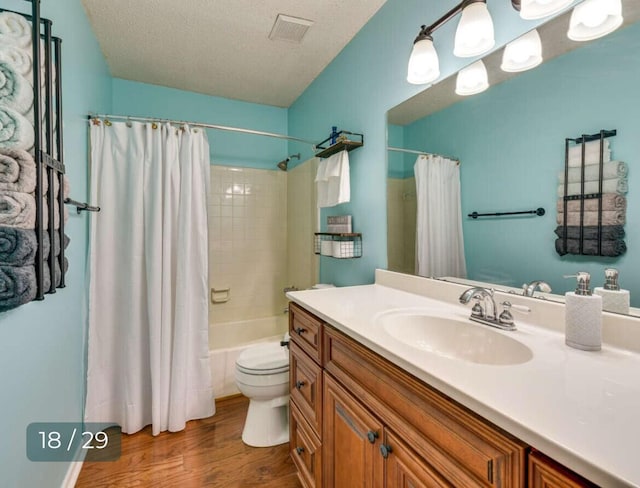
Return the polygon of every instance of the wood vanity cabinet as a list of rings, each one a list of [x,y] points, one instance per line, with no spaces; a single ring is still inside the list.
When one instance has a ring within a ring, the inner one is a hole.
[[[290,350],[291,426],[290,452],[304,487],[351,488],[442,487],[493,487],[497,488],[524,487],[569,488],[594,486],[536,451],[529,455],[529,446],[436,390],[361,344],[328,325],[296,304],[291,302],[289,318],[291,338]],[[565,478],[577,484],[561,484]]]
[[[294,303],[289,304],[290,359],[290,454],[298,470],[300,480],[305,488],[319,488],[323,487],[322,478],[323,455],[322,442],[323,387],[322,350],[322,340],[323,326],[322,321]]]

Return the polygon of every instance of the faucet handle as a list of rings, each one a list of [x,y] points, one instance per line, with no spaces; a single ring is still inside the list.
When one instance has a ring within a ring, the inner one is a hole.
[[[472,316],[479,317],[484,317],[485,312],[480,302],[480,297],[476,297],[474,298],[475,302],[471,310],[471,312]]]
[[[500,304],[503,306],[503,310],[499,316],[498,319],[500,323],[508,325],[514,325],[514,319],[510,309],[522,313],[528,313],[532,310],[528,307],[520,305],[515,305],[508,301],[505,301]]]

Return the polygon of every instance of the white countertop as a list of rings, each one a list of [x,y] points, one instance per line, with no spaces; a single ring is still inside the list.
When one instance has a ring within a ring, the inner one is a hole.
[[[446,357],[406,345],[374,325],[377,314],[395,309],[412,308],[442,310],[466,321],[470,315],[470,307],[440,301],[378,284],[329,289],[291,292],[287,296],[328,323],[530,445],[603,487],[640,486],[640,354],[604,345],[602,351],[589,353],[565,346],[563,333],[529,324],[516,314],[517,331],[498,331],[527,345],[534,352],[531,361],[516,365],[483,365]]]

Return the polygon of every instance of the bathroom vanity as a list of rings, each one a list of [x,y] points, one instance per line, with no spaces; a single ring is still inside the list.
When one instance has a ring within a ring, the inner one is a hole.
[[[527,487],[639,486],[640,471],[633,448],[640,432],[634,413],[640,411],[639,353],[606,345],[598,354],[568,349],[557,324],[562,305],[540,303],[546,310],[533,310],[539,304],[523,297],[508,297],[533,309],[526,321],[542,320],[552,328],[517,321],[518,331],[488,331],[487,326],[468,322],[470,309],[455,302],[466,287],[377,270],[375,285],[290,293],[291,367],[290,450],[304,487],[400,486]],[[640,328],[640,322],[620,324],[615,316],[606,323],[625,342],[634,342],[638,333],[620,334],[625,326]],[[434,322],[446,328],[445,333],[434,329]],[[431,337],[419,335],[425,329]]]

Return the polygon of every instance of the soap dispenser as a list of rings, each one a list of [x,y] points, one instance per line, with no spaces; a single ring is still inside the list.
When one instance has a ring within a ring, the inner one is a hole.
[[[565,343],[571,347],[587,351],[597,351],[601,349],[602,335],[602,297],[598,295],[593,295],[590,289],[590,274],[585,272],[580,272],[575,276],[577,280],[577,287],[575,292],[566,292],[565,297]]]
[[[630,294],[628,290],[620,289],[619,282],[619,273],[617,269],[611,268],[607,268],[605,271],[605,283],[603,287],[597,287],[594,289],[594,293],[602,297],[602,306],[604,311],[628,314],[630,306]]]

